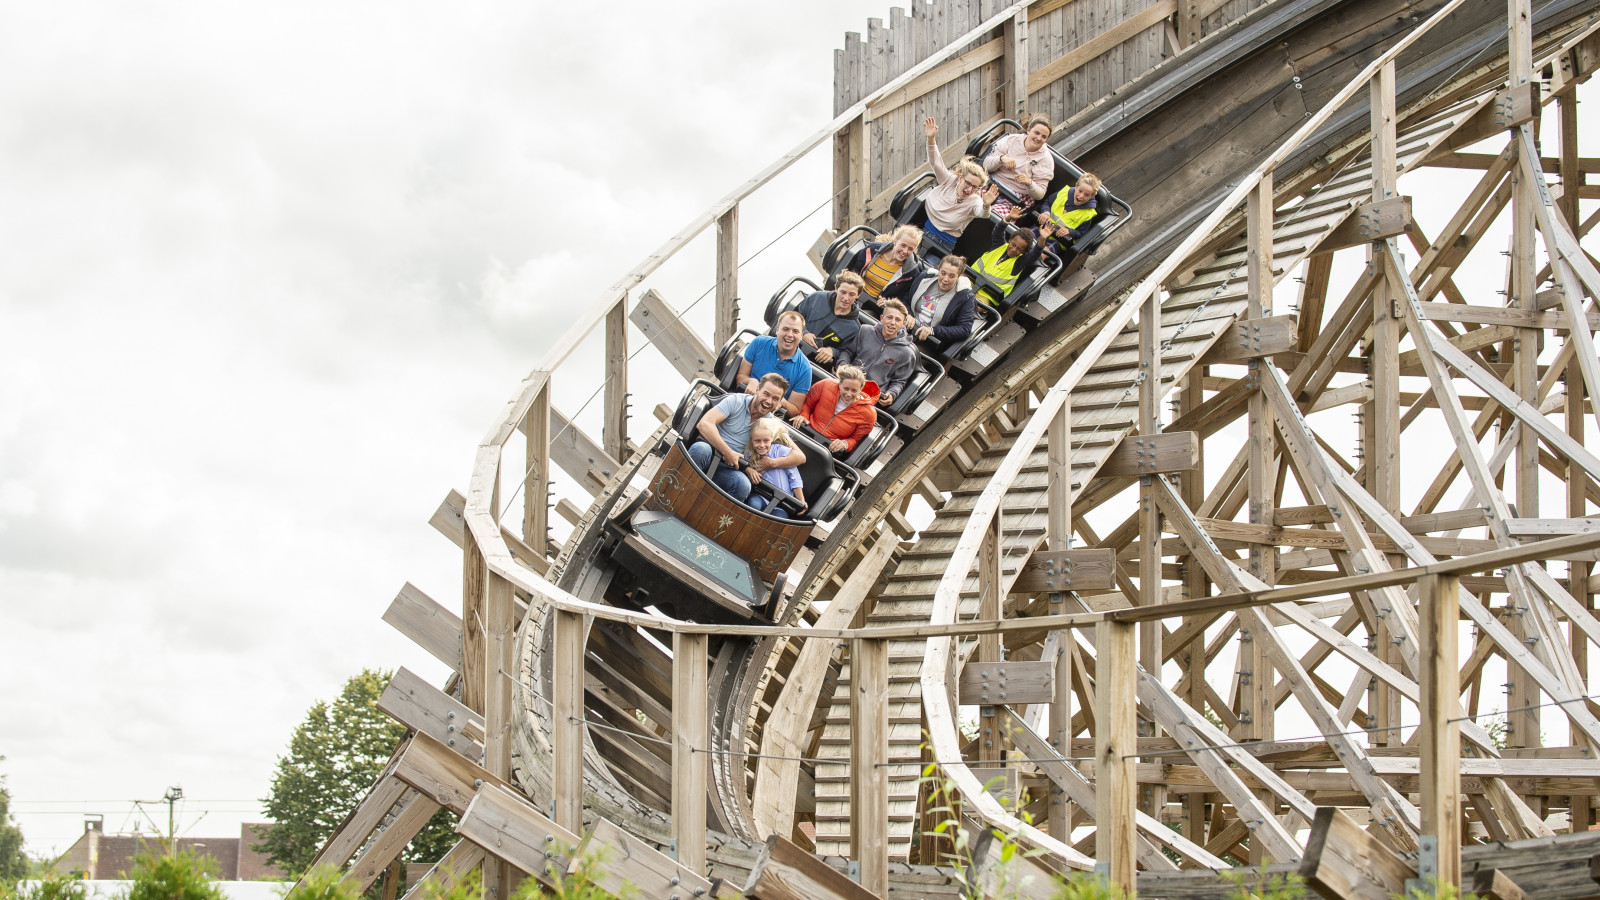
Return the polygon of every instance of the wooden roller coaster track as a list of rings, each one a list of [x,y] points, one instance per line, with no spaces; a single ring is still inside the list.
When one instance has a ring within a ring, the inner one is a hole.
[[[448,884],[477,866],[497,890],[568,863],[585,833],[613,855],[607,878],[659,896],[955,896],[947,822],[1040,851],[1001,863],[1000,840],[978,839],[966,863],[992,892],[1001,879],[1046,897],[1049,873],[1089,868],[1146,896],[1222,896],[1184,871],[1268,862],[1304,872],[1324,896],[1377,896],[1419,876],[1454,882],[1490,868],[1539,896],[1600,896],[1572,872],[1600,849],[1583,837],[1600,803],[1600,708],[1589,691],[1589,644],[1600,644],[1592,564],[1600,547],[1600,460],[1589,447],[1600,366],[1593,341],[1600,270],[1579,243],[1600,216],[1581,217],[1589,161],[1578,156],[1577,89],[1600,60],[1600,5],[1584,2],[1486,4],[1384,0],[1276,0],[1190,47],[1063,123],[1056,145],[1116,188],[1136,212],[1083,269],[1020,310],[912,416],[916,436],[892,447],[844,518],[818,528],[796,562],[777,627],[701,625],[630,607],[611,588],[604,523],[636,496],[664,426],[633,444],[627,430],[629,321],[687,380],[707,370],[712,348],[733,332],[737,204],[799,157],[855,128],[995,30],[1012,37],[1039,3],[1008,6],[872,93],[704,215],[606,292],[524,381],[480,447],[467,495],[453,495],[434,520],[465,552],[461,615],[406,586],[386,617],[458,672],[442,691],[402,670],[382,704],[413,732],[320,856],[367,885],[441,806],[459,815],[462,841],[425,881]],[[661,263],[711,224],[718,224],[718,309],[707,341],[652,291],[629,299]],[[605,336],[600,441],[551,405],[551,381],[593,332]],[[559,467],[593,496],[559,544],[548,539],[551,474]],[[1403,196],[1401,180],[1434,166],[1482,173],[1460,196]],[[1462,282],[1486,234],[1510,220],[1502,284]],[[1552,102],[1559,154],[1542,156],[1535,125]],[[1489,723],[1485,686],[1504,674],[1504,714]],[[502,497],[522,495],[521,528],[506,526]],[[1292,315],[1275,305],[1299,272]],[[527,449],[505,461],[519,430]]]

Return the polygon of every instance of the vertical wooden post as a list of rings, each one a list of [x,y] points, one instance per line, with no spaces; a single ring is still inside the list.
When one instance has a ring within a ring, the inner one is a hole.
[[[603,449],[615,460],[622,463],[627,459],[628,383],[628,361],[627,318],[628,296],[625,292],[607,314],[605,325],[604,419],[602,429]],[[532,545],[542,548],[542,543]]]
[[[867,217],[867,203],[871,196],[871,157],[870,124],[863,115],[848,126],[845,132],[844,160],[846,164],[847,179],[840,189],[845,190],[846,204],[846,217],[838,230],[866,223]]]
[[[480,713],[485,712],[487,687],[486,674],[488,656],[485,612],[488,571],[484,556],[468,530],[464,550],[462,618],[461,694],[463,704]]]
[[[1538,262],[1535,258],[1535,206],[1539,201],[1534,186],[1518,166],[1512,170],[1512,231],[1506,306],[1535,312]],[[1534,747],[1541,745],[1540,710],[1534,708],[1542,698],[1531,677],[1522,668],[1512,666],[1509,672],[1508,710],[1507,719],[1511,746]],[[1521,428],[1517,437],[1515,463],[1512,475],[1518,516],[1539,517],[1539,441],[1529,428]],[[1533,75],[1529,0],[1508,0],[1509,82],[1513,87],[1531,82]],[[1512,387],[1523,400],[1537,403],[1539,377],[1538,358],[1541,329],[1518,328],[1512,343]],[[1512,616],[1509,625],[1519,639],[1537,631],[1529,616]],[[1532,133],[1532,123],[1517,125],[1511,130],[1512,146],[1520,149],[1519,132]],[[1537,810],[1542,809],[1543,801],[1530,797]]]
[[[1579,195],[1584,176],[1581,169],[1578,145],[1578,117],[1576,84],[1557,95],[1560,129],[1560,142],[1559,172],[1562,188],[1562,195],[1557,205],[1575,235],[1581,223],[1579,211]]]
[[[1253,391],[1248,400],[1248,521],[1271,526],[1273,520],[1277,475],[1276,435],[1270,407],[1259,386],[1267,360],[1254,358],[1247,363]],[[1247,200],[1247,319],[1258,322],[1272,313],[1273,275],[1274,173],[1266,172]],[[1255,634],[1241,623],[1239,681],[1241,727],[1238,736],[1246,740],[1269,740],[1273,734],[1276,702],[1275,681],[1266,636]],[[1275,584],[1276,552],[1272,546],[1255,544],[1249,548],[1248,567],[1253,574],[1267,584]]]
[[[1049,550],[1063,551],[1071,548],[1072,519],[1071,512],[1072,488],[1070,402],[1069,396],[1047,428],[1047,532]],[[1064,757],[1071,757],[1072,683],[1072,660],[1071,645],[1074,638],[1070,629],[1064,629],[1056,633],[1055,686],[1049,712],[1051,745]],[[1059,786],[1051,784],[1047,820],[1048,834],[1059,840],[1070,843],[1072,808],[1068,795]],[[1053,592],[1050,596],[1052,613],[1063,611],[1065,592]]]
[[[507,780],[511,779],[513,700],[513,679],[510,673],[514,666],[515,605],[511,581],[489,572],[486,596],[485,615],[487,629],[485,735],[485,767],[492,773]]]
[[[1001,112],[1005,117],[1021,120],[1025,114],[1029,98],[1030,63],[1028,53],[1028,11],[1023,9],[1004,25],[1003,85],[1001,93]]]
[[[1096,811],[1096,868],[1110,883],[1124,887],[1131,898],[1135,887],[1136,795],[1137,786],[1135,763],[1136,744],[1135,723],[1136,697],[1136,633],[1133,624],[1104,620],[1096,623]]]
[[[888,895],[889,808],[886,766],[888,762],[888,721],[887,717],[888,665],[887,641],[880,639],[854,639],[851,644],[851,823],[850,827],[852,855],[860,864],[860,884],[869,892],[882,896]]]
[[[554,808],[552,817],[556,824],[575,833],[583,832],[584,707],[583,702],[586,620],[582,613],[553,608],[554,624],[552,690],[552,739]]]
[[[980,599],[978,620],[983,621],[998,621],[1003,617],[1002,566],[1004,551],[1002,526],[1003,510],[997,510],[984,534],[979,553],[979,589]],[[993,706],[980,707],[978,759],[989,762],[1003,760],[1004,738],[998,727],[998,719]],[[1001,659],[1001,636],[996,633],[979,635],[976,660],[981,663],[998,663]]]
[[[1201,36],[1201,24],[1203,20],[1199,13],[1198,0],[1177,0],[1176,19],[1176,28],[1177,40],[1179,48],[1185,48],[1199,40]]]
[[[1185,698],[1191,707],[1200,709],[1205,701],[1206,688],[1205,671],[1207,660],[1204,641],[1198,639],[1189,642],[1177,658],[1190,681],[1190,685]],[[1204,846],[1206,842],[1209,819],[1206,813],[1206,793],[1190,792],[1185,797],[1183,835]],[[1192,510],[1201,508],[1205,492],[1204,449],[1202,444],[1200,466],[1180,474],[1179,493],[1186,506]],[[1180,395],[1180,413],[1187,414],[1198,408],[1205,400],[1204,380],[1209,374],[1209,366],[1197,366],[1191,369],[1183,384]],[[1209,584],[1203,567],[1192,559],[1185,566],[1185,599],[1198,599],[1209,595]]]
[[[1372,400],[1364,405],[1363,438],[1367,490],[1389,511],[1398,513],[1400,504],[1399,421],[1399,372],[1398,367],[1401,320],[1396,313],[1395,300],[1401,289],[1380,278],[1372,294],[1372,336],[1369,351]],[[1373,174],[1372,200],[1376,202],[1397,196],[1395,89],[1395,68],[1392,62],[1381,68],[1370,84]],[[1388,729],[1399,724],[1400,695],[1382,682],[1376,684],[1372,713],[1376,718],[1373,742],[1380,745],[1399,744],[1399,732]],[[1385,622],[1378,622],[1377,629],[1382,658],[1398,665],[1399,655]],[[1381,248],[1373,244],[1368,251],[1368,265],[1382,267]],[[1395,557],[1393,564],[1402,566],[1403,560]]]
[[[738,266],[738,243],[739,207],[737,203],[717,220],[716,295],[713,348],[719,348],[737,332]]]
[[[1437,878],[1441,884],[1461,885],[1460,736],[1458,634],[1460,577],[1452,575],[1425,575],[1419,582],[1421,623],[1420,676],[1421,829],[1424,857],[1429,853],[1428,839],[1432,836]]]
[[[550,387],[547,372],[545,383],[530,405],[524,420],[524,430],[526,438],[526,464],[527,474],[523,487],[523,541],[538,552],[544,552],[548,541],[549,493],[550,478],[549,435]]]
[[[485,769],[509,782],[512,776],[513,679],[510,673],[514,666],[515,607],[512,583],[491,571],[488,575],[485,615],[488,634],[485,677],[487,681],[485,720]],[[507,862],[488,856],[482,863],[483,884],[486,898],[509,900],[519,876]]]
[[[706,872],[706,823],[710,760],[708,681],[708,635],[675,633],[673,643],[673,723],[672,834],[679,863],[697,873]]]
[[[1160,407],[1163,351],[1161,332],[1161,290],[1152,292],[1140,316],[1140,364],[1143,368],[1139,397],[1139,429],[1135,441],[1152,438],[1161,431]],[[1163,602],[1161,518],[1156,502],[1154,480],[1163,476],[1153,472],[1140,475],[1139,604],[1152,605]],[[1163,658],[1162,622],[1151,619],[1138,625],[1138,660],[1149,671],[1160,672]],[[1166,792],[1163,786],[1151,784],[1137,799],[1147,815],[1158,816],[1166,803]],[[1138,734],[1157,737],[1157,728],[1153,719],[1138,722]]]

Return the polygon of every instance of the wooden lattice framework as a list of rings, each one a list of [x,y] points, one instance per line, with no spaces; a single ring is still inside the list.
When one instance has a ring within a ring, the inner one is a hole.
[[[606,293],[525,381],[481,445],[467,496],[453,495],[433,520],[465,553],[460,617],[407,584],[385,617],[458,673],[443,691],[402,670],[381,704],[413,731],[319,858],[368,886],[440,807],[459,815],[462,841],[427,877],[446,884],[478,866],[496,892],[569,863],[584,832],[611,850],[608,885],[630,882],[652,897],[734,894],[729,876],[756,896],[886,896],[895,883],[943,897],[927,765],[961,798],[962,823],[1007,834],[1044,854],[1001,865],[995,841],[978,841],[973,863],[993,885],[1006,869],[1040,897],[1048,870],[1091,869],[1151,896],[1200,896],[1177,870],[1271,861],[1302,868],[1328,896],[1366,896],[1420,874],[1459,884],[1483,842],[1556,840],[1550,813],[1566,809],[1568,830],[1586,831],[1600,802],[1600,708],[1589,695],[1589,643],[1600,644],[1592,564],[1600,547],[1600,460],[1589,447],[1600,366],[1593,340],[1600,270],[1579,243],[1600,216],[1580,217],[1588,161],[1579,156],[1577,90],[1597,63],[1599,18],[1583,9],[1536,19],[1526,0],[1511,0],[1495,50],[1406,94],[1401,59],[1464,15],[1453,0],[1364,54],[1290,134],[1268,142],[1216,192],[1183,241],[1152,229],[1145,244],[1111,248],[1144,268],[1098,303],[1053,291],[1033,335],[1005,334],[976,357],[990,368],[919,419],[932,425],[877,470],[856,511],[796,562],[791,614],[779,628],[707,626],[608,605],[593,535],[650,460],[628,439],[629,322],[688,379],[709,366],[709,347],[655,291],[629,298],[662,261],[714,222],[718,251],[713,345],[733,332],[739,200],[967,46],[1026,19],[1027,2],[1004,9],[868,96],[701,218]],[[591,332],[605,336],[601,440],[551,406],[551,379]],[[1512,223],[1503,289],[1453,279],[1499,217]],[[1482,172],[1463,197],[1402,197],[1401,176],[1430,165]],[[557,507],[574,527],[562,544],[548,539],[551,474],[558,468],[588,488],[590,508]],[[1485,676],[1507,673],[1505,733],[1483,728]],[[1553,187],[1536,139],[1539,111],[1557,104]],[[1411,214],[1419,203],[1454,210],[1431,241]],[[1294,315],[1274,309],[1274,286],[1302,273]],[[1570,736],[1564,746],[1542,746],[1546,710],[1558,710]],[[1331,293],[1340,258],[1365,257],[1344,297]],[[1330,132],[1349,100],[1366,106],[1365,123]],[[852,861],[853,883],[795,845]],[[504,525],[503,490],[522,494],[520,529]],[[1432,480],[1413,506],[1401,488],[1417,469]],[[1329,426],[1329,413],[1354,408],[1360,428]],[[513,467],[504,454],[520,430],[527,450]],[[1504,895],[1515,889],[1503,871],[1486,882]]]

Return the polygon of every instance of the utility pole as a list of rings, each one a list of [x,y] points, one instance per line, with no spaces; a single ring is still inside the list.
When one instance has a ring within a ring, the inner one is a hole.
[[[168,854],[171,858],[176,855],[175,808],[175,803],[183,798],[183,789],[179,786],[171,786],[163,796],[162,800],[168,804]]]

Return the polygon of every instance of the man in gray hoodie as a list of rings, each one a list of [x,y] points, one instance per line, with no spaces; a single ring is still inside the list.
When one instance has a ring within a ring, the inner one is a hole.
[[[864,369],[868,380],[876,383],[882,389],[877,402],[880,407],[889,407],[906,387],[917,368],[916,352],[905,327],[908,316],[905,306],[897,299],[883,299],[881,303],[880,325],[876,328],[860,330],[852,346],[841,349],[839,360],[841,365],[855,365]]]

